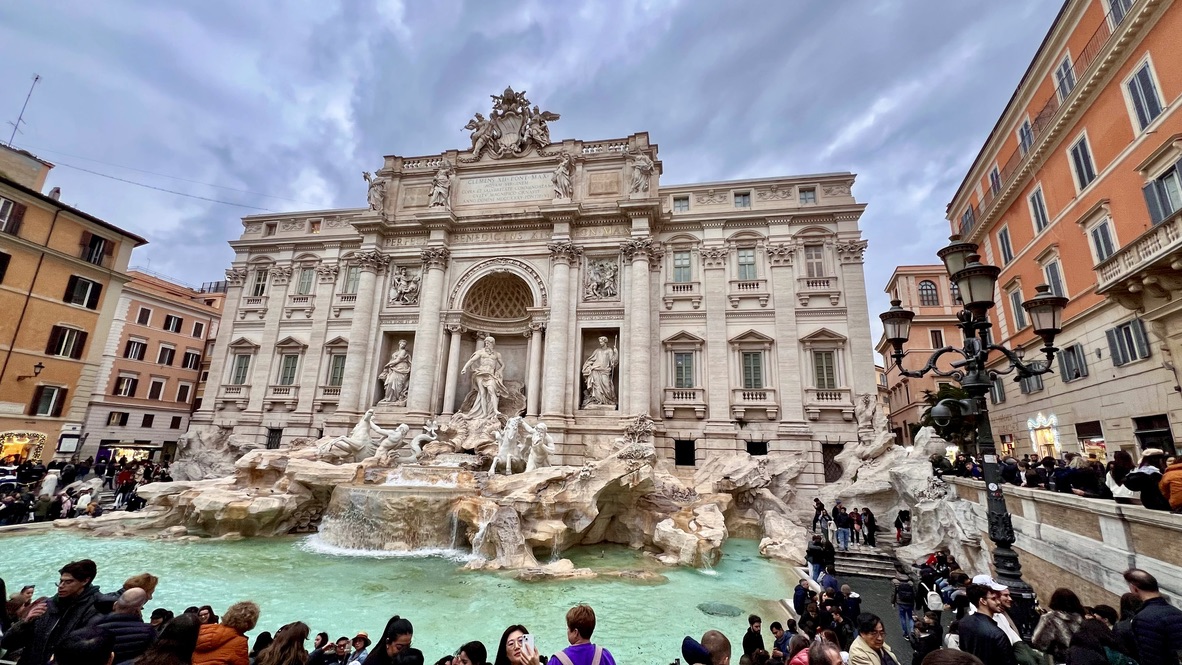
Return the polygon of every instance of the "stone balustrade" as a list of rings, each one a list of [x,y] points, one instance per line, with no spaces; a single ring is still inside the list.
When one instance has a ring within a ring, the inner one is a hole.
[[[666,282],[664,286],[663,304],[666,309],[671,309],[676,301],[681,300],[689,300],[693,309],[698,309],[702,303],[703,294],[700,282]]]
[[[766,307],[770,296],[766,279],[750,279],[746,280],[729,280],[728,299],[732,308],[736,308],[743,299],[750,298],[757,299],[761,307]]]
[[[672,418],[676,409],[684,409],[693,410],[698,419],[705,418],[707,405],[705,399],[705,390],[701,388],[667,388],[664,391],[662,408],[666,418]]]
[[[769,420],[774,420],[778,417],[779,407],[776,395],[776,390],[771,388],[755,389],[748,389],[737,388],[732,389],[731,402],[732,417],[739,420],[746,420],[746,411],[763,410]]]
[[[1042,490],[1005,485],[1004,492],[1017,537],[1014,547],[1019,553],[1025,580],[1033,586],[1044,603],[1056,588],[1064,587],[1073,589],[1086,605],[1105,604],[1119,607],[1119,596],[1128,590],[1121,574],[1131,567],[1144,569],[1157,578],[1164,594],[1178,604],[1182,595],[1182,515],[1150,510],[1143,507]],[[983,534],[987,534],[986,489],[981,481],[948,477],[948,481],[958,497],[972,503],[978,527]],[[991,547],[992,543],[984,536],[981,540]]]

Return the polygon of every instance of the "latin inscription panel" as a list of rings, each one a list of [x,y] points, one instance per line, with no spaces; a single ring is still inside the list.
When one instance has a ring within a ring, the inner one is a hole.
[[[457,205],[471,205],[490,204],[521,201],[550,200],[554,197],[550,172],[463,178],[461,178]]]

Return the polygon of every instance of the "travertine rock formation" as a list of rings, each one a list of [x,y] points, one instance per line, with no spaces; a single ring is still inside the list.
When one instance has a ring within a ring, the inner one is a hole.
[[[174,479],[180,481],[222,478],[235,474],[235,462],[247,452],[265,447],[261,444],[244,436],[231,434],[231,429],[214,426],[194,427],[179,438],[176,458],[170,466],[171,474]]]

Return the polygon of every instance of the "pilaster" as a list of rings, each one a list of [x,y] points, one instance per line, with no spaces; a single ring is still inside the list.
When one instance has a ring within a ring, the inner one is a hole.
[[[415,337],[416,358],[424,359],[412,364],[407,405],[409,418],[424,418],[431,415],[431,400],[435,376],[438,369],[437,363],[429,361],[438,356],[441,337],[441,314],[444,297],[445,272],[450,259],[450,250],[445,246],[429,246],[421,251],[423,283],[420,299],[419,319]]]
[[[545,364],[543,386],[542,417],[562,419],[566,411],[566,390],[571,381],[569,374],[571,346],[570,341],[570,331],[572,318],[570,292],[570,275],[571,267],[582,253],[581,248],[566,240],[559,240],[548,245],[551,255],[551,310],[546,335]]]
[[[365,368],[371,349],[371,342],[375,336],[374,305],[379,299],[377,292],[377,279],[389,263],[389,258],[377,250],[354,254],[354,260],[360,268],[358,291],[350,327],[348,348],[345,367],[345,378],[339,399],[338,411],[348,413],[359,413],[369,406],[363,403],[369,379],[365,374]]]

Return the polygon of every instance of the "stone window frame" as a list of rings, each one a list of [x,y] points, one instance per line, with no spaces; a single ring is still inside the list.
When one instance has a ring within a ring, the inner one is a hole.
[[[178,381],[174,397],[174,401],[178,403],[189,404],[194,396],[195,386],[193,383],[184,381]],[[181,400],[181,390],[187,388],[186,399]]]
[[[226,363],[226,372],[225,385],[242,385],[247,386],[251,385],[251,374],[258,359],[259,346],[245,337],[241,337],[228,345],[228,355],[230,362]],[[234,381],[238,363],[238,356],[245,356],[249,357],[243,381],[239,382]]]
[[[293,386],[299,386],[301,373],[304,367],[305,357],[308,346],[294,337],[288,336],[276,343],[274,347],[272,365],[274,369],[274,380],[273,385]],[[291,383],[282,383],[284,356],[296,356],[296,360]]]
[[[701,359],[705,340],[684,330],[681,330],[662,341],[666,357],[664,376],[666,388],[677,388],[675,381],[676,372],[675,365],[675,353],[691,353],[693,365],[693,386],[684,390],[704,388],[704,377]]]
[[[1131,69],[1128,75],[1122,80],[1121,89],[1134,133],[1139,136],[1149,131],[1159,120],[1165,116],[1168,106],[1162,95],[1162,87],[1153,62],[1151,54],[1147,50]],[[1130,84],[1132,84],[1143,69],[1147,71],[1150,82],[1154,87],[1155,100],[1158,106],[1157,115],[1149,119],[1145,125],[1141,126],[1139,114]]]
[[[775,339],[754,329],[750,329],[732,337],[728,341],[729,355],[729,381],[731,389],[756,390],[773,390],[778,384],[775,357]],[[746,388],[743,384],[743,352],[762,352],[761,364],[762,386],[758,388]]]
[[[348,341],[344,338],[339,336],[323,344],[323,358],[322,385],[327,386],[338,387],[344,383],[343,371],[341,384],[335,386],[331,383],[332,375],[332,359],[336,356],[345,357],[347,362]]]
[[[699,252],[701,240],[695,237],[686,235],[679,235],[664,242],[664,248],[670,260],[662,262],[667,265],[667,272],[665,278],[666,283],[692,283],[700,280],[701,274],[701,268],[699,264]],[[691,279],[687,282],[675,282],[674,277],[674,264],[673,255],[679,252],[689,252],[690,256],[689,266]]]
[[[767,240],[765,236],[751,231],[741,231],[734,234],[727,239],[728,254],[731,279],[737,281],[754,281],[764,279],[767,274],[766,252]],[[740,271],[739,254],[740,250],[752,250],[755,277],[740,277]]]
[[[1064,265],[1059,253],[1058,243],[1052,243],[1045,250],[1035,257],[1035,261],[1040,269],[1041,282],[1052,286],[1052,295],[1070,298],[1070,293],[1067,287]],[[1058,281],[1061,292],[1056,292],[1053,283],[1048,274],[1048,267],[1053,264],[1057,267]]]
[[[832,249],[837,236],[832,230],[822,227],[811,227],[802,230],[793,236],[799,252],[799,260],[794,262],[801,266],[797,278],[817,279],[834,278],[838,276],[837,264]],[[820,247],[821,270],[823,274],[817,275],[809,274],[810,258],[809,260],[809,247]]]
[[[849,337],[827,328],[821,328],[799,339],[801,351],[804,355],[802,367],[807,367],[806,379],[809,388],[817,390],[838,390],[850,388],[849,375],[849,361],[847,357],[849,344]],[[834,355],[834,371],[836,387],[832,388],[822,388],[817,385],[817,369],[814,355],[815,351],[832,351]]]
[[[680,212],[689,212],[691,204],[689,194],[683,195],[671,195],[671,211],[675,213]],[[679,202],[684,202],[684,206],[679,207]]]

